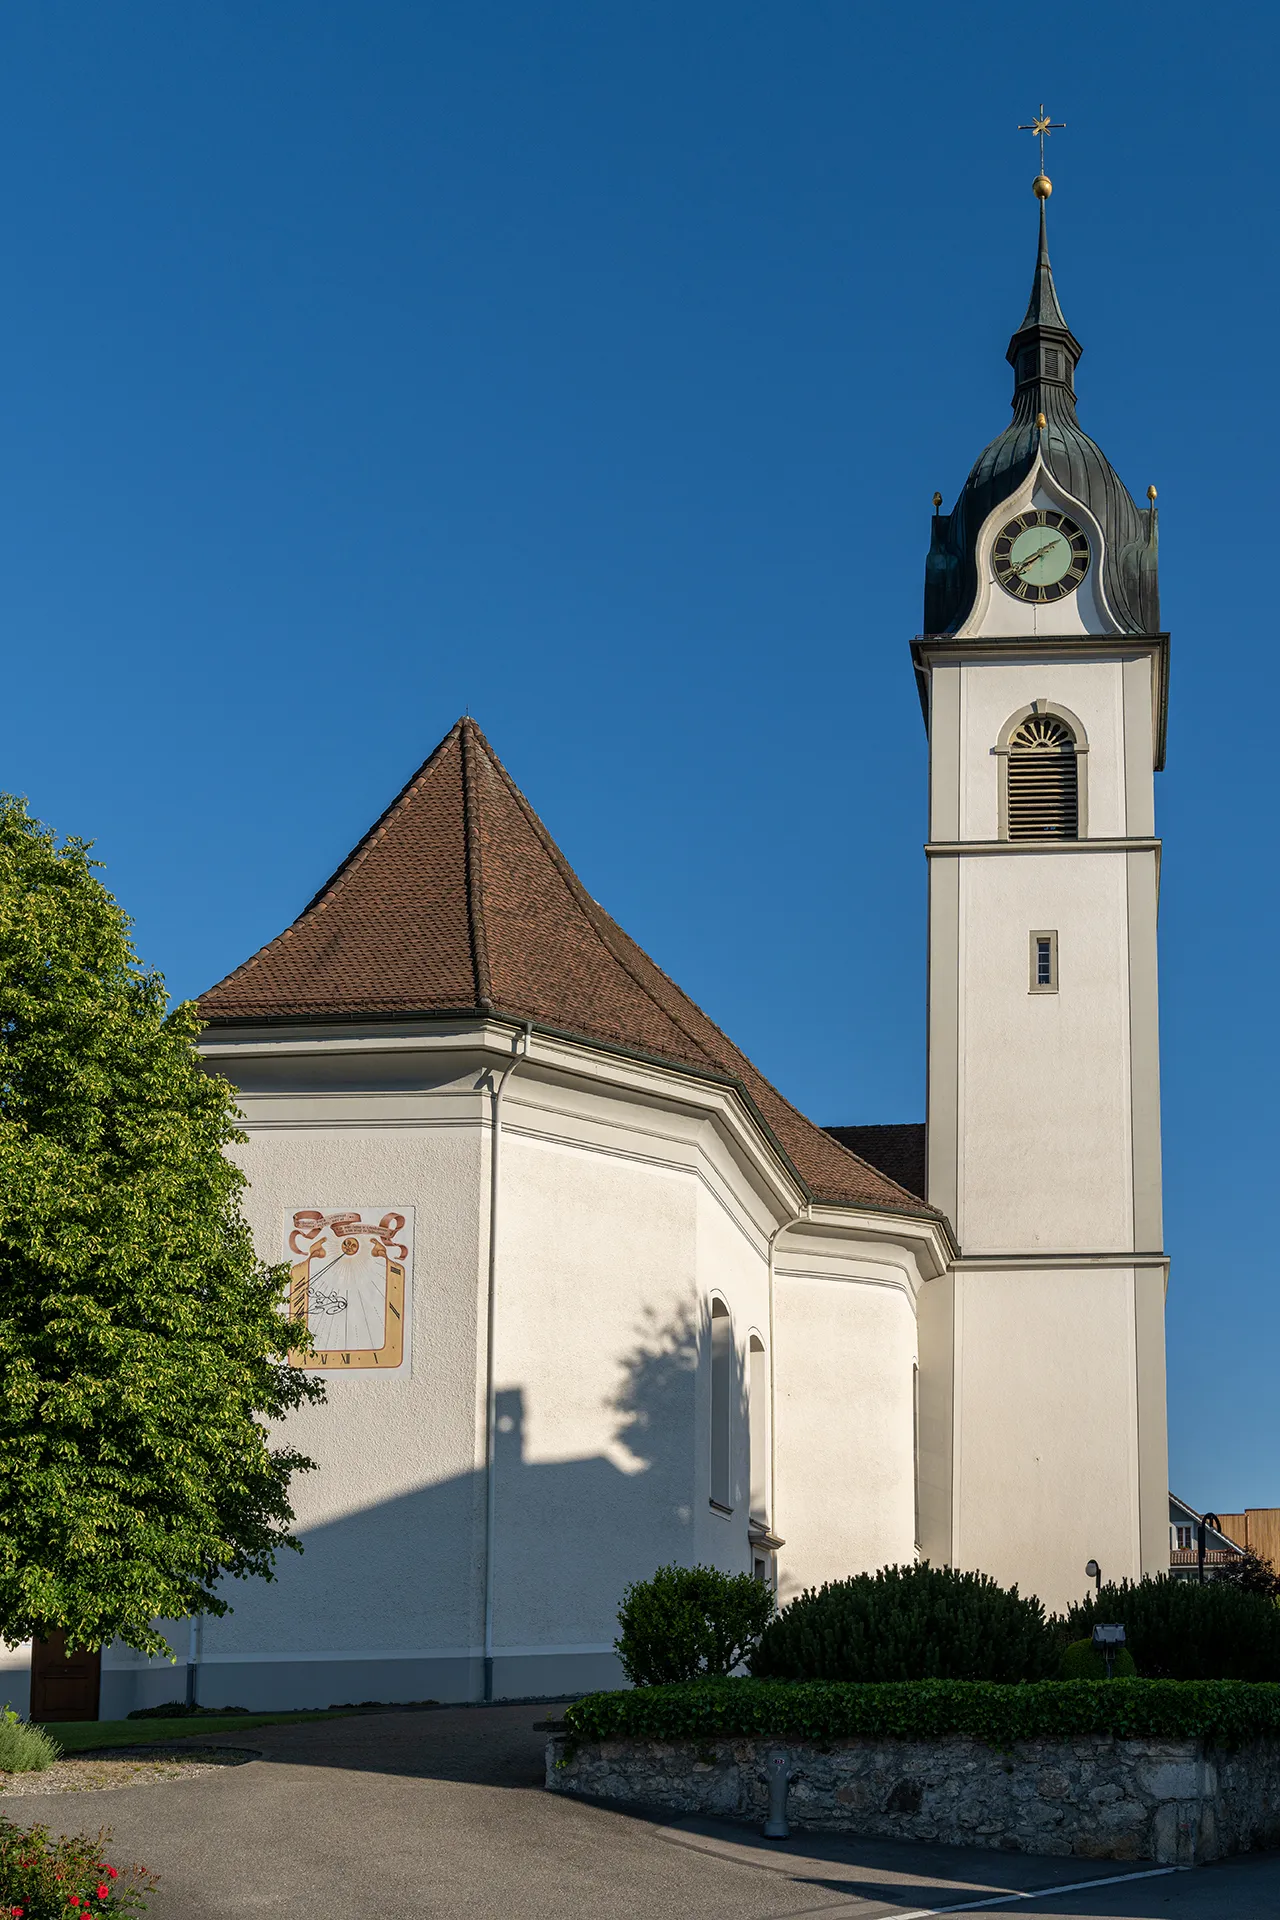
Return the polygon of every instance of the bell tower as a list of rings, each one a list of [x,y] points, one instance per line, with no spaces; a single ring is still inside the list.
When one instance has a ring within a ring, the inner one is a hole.
[[[1075,372],[1083,350],[1063,317],[1049,260],[1046,215],[1051,186],[1042,170],[1035,182],[1040,232],[1028,311],[1007,347],[1014,380],[1011,423],[980,455],[949,514],[937,496],[926,573],[924,630],[912,650],[929,740],[928,1199],[952,1220],[961,1254],[920,1300],[922,1552],[935,1563],[980,1570],[1060,1608],[1085,1590],[1084,1563],[1095,1558],[1110,1579],[1168,1567],[1164,1306],[1168,1267],[1162,1231],[1156,937],[1160,844],[1155,835],[1154,774],[1163,766],[1169,637],[1159,629],[1155,488],[1141,509],[1076,416]]]

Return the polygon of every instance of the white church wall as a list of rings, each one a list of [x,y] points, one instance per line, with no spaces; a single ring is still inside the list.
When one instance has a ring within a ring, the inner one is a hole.
[[[618,1602],[628,1581],[649,1576],[658,1561],[691,1559],[697,1365],[697,1183],[686,1170],[510,1130],[503,1147],[495,1363],[499,1426],[496,1527],[494,1654],[500,1693],[510,1662],[611,1655]]]
[[[955,1334],[958,1409],[955,1472],[955,1563],[1037,1594],[1051,1610],[1060,1610],[1086,1591],[1085,1561],[1096,1557],[1107,1579],[1137,1578],[1140,1573],[1134,1274],[1129,1268],[965,1270],[957,1274]]]
[[[476,1355],[487,1182],[487,1143],[474,1094],[460,1105],[455,1088],[438,1096],[436,1113],[381,1126],[326,1124],[255,1125],[254,1099],[241,1095],[251,1139],[240,1154],[250,1180],[244,1207],[263,1257],[280,1258],[281,1214],[285,1208],[413,1207],[415,1271],[410,1371],[390,1377],[326,1372],[326,1404],[301,1408],[287,1421],[287,1441],[317,1462],[317,1471],[295,1477],[292,1493],[303,1555],[280,1554],[275,1582],[228,1582],[231,1615],[204,1621],[200,1660],[201,1697],[211,1704],[325,1704],[351,1698],[466,1697],[474,1690],[482,1520],[482,1429],[476,1398]]]
[[[1133,1219],[1128,1011],[1128,911],[1124,854],[1058,851],[968,858],[960,877],[959,1177],[956,1227],[966,1252],[1131,1250]],[[1047,927],[1057,932],[1058,992],[1029,992],[1030,933]]]
[[[717,1128],[689,1113],[581,1087],[564,1077],[561,1063],[511,1082],[504,1125],[498,1295],[497,1392],[500,1420],[514,1423],[499,1441],[494,1688],[500,1694],[620,1680],[611,1652],[623,1589],[665,1562],[714,1564],[735,1572],[748,1571],[749,1415],[745,1397],[747,1335],[751,1324],[767,1323],[766,1240],[757,1223],[761,1198]],[[729,1307],[734,1337],[731,1474],[733,1511],[725,1517],[711,1508],[709,1317],[713,1295]]]
[[[765,1348],[756,1383],[770,1379],[769,1236],[799,1211],[802,1201],[731,1088],[538,1036],[506,1084],[499,1155],[494,1367],[496,1400],[492,1671],[494,1696],[561,1692],[620,1680],[612,1645],[621,1590],[665,1560],[750,1571],[751,1333]],[[246,1213],[263,1257],[280,1258],[285,1210],[399,1209],[414,1216],[409,1367],[397,1373],[327,1372],[328,1402],[291,1415],[283,1436],[318,1463],[292,1487],[303,1556],[281,1554],[275,1582],[227,1583],[233,1613],[196,1623],[196,1689],[203,1704],[274,1708],[370,1699],[478,1698],[483,1684],[485,1640],[485,1337],[492,1165],[492,1074],[517,1052],[509,1029],[418,1033],[405,1030],[248,1036],[209,1045],[236,1086],[245,1121]],[[786,1234],[771,1333],[778,1342],[777,1481],[785,1592],[913,1554],[912,1386],[915,1293],[924,1271],[941,1272],[946,1252],[935,1228],[831,1210]],[[173,1625],[176,1665],[113,1648],[104,1655],[103,1710],[116,1714],[184,1695],[189,1622]],[[711,1509],[709,1318],[718,1298],[733,1320],[729,1515]]]
[[[751,1554],[747,1531],[751,1501],[751,1421],[760,1421],[764,1445],[768,1440],[768,1408],[751,1406],[748,1340],[753,1329],[765,1349],[765,1387],[768,1361],[768,1272],[767,1241],[754,1231],[725,1185],[699,1182],[697,1208],[697,1311],[704,1342],[712,1295],[718,1296],[729,1310],[733,1346],[729,1406],[731,1513],[718,1512],[711,1502],[711,1368],[703,1363],[698,1374],[697,1419],[693,1463],[694,1560],[733,1573],[751,1570]]]
[[[497,1696],[618,1683],[612,1647],[621,1588],[666,1559],[748,1570],[749,1425],[745,1405],[734,1416],[734,1512],[729,1525],[709,1513],[706,1320],[713,1291],[730,1305],[743,1382],[748,1328],[767,1326],[767,1233],[797,1205],[732,1090],[553,1041],[511,1075],[504,1098],[500,1157],[494,1354],[496,1398],[493,1683]],[[327,1404],[291,1415],[286,1438],[319,1464],[292,1489],[304,1556],[281,1555],[275,1583],[229,1583],[233,1614],[199,1625],[198,1692],[205,1703],[282,1707],[374,1698],[477,1697],[484,1655],[484,1340],[491,1182],[491,1071],[512,1061],[510,1032],[425,1036],[384,1030],[327,1037],[268,1036],[216,1046],[245,1112],[246,1212],[263,1257],[279,1259],[284,1209],[412,1208],[414,1223],[411,1367],[401,1374],[329,1373]],[[183,1694],[187,1627],[177,1627],[178,1667],[109,1649],[102,1696],[116,1712]]]
[[[782,1235],[775,1258],[776,1419],[778,1432],[776,1529],[787,1542],[779,1554],[779,1597],[783,1603],[808,1586],[915,1559],[915,1499],[913,1445],[913,1370],[916,1360],[915,1292],[920,1280],[913,1261],[905,1254],[897,1260],[853,1237],[798,1233]]]

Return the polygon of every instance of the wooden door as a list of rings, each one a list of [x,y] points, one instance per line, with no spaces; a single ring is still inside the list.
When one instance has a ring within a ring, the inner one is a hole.
[[[32,1643],[30,1719],[34,1721],[96,1721],[99,1716],[101,1649],[65,1651],[65,1634],[60,1629],[47,1639]]]

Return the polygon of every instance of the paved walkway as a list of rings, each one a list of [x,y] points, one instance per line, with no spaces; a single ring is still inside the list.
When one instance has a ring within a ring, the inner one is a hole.
[[[687,1915],[702,1920],[874,1920],[958,1909],[996,1920],[1019,1912],[1045,1920],[1276,1920],[1280,1913],[1280,1856],[1257,1856],[1196,1871],[1103,1884],[1126,1868],[971,1850],[803,1839],[778,1847],[740,1828],[691,1821],[669,1825],[548,1794],[541,1789],[543,1736],[532,1729],[547,1708],[499,1707],[371,1716],[218,1735],[223,1744],[253,1746],[263,1758],[192,1779],[40,1800],[0,1797],[0,1810],[15,1819],[47,1818],[56,1829],[115,1828],[114,1858],[141,1858],[163,1875],[147,1920],[238,1920],[287,1914],[297,1920],[436,1920],[660,1920]],[[1063,1890],[1027,1900],[1028,1890]]]

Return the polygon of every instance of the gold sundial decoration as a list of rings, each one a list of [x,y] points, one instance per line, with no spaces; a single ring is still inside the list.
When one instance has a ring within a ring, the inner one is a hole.
[[[1056,130],[1065,130],[1066,123],[1054,123],[1042,102],[1038,114],[1033,117],[1033,122],[1020,124],[1017,130],[1031,132],[1039,141],[1039,173],[1034,184],[1034,190],[1038,198],[1046,200],[1053,189],[1045,171],[1045,140]]]
[[[283,1226],[286,1254],[290,1264],[290,1315],[307,1323],[315,1346],[309,1354],[290,1354],[292,1363],[312,1370],[401,1372],[409,1365],[407,1334],[411,1305],[413,1208],[348,1208],[330,1212],[314,1206],[285,1211]]]

